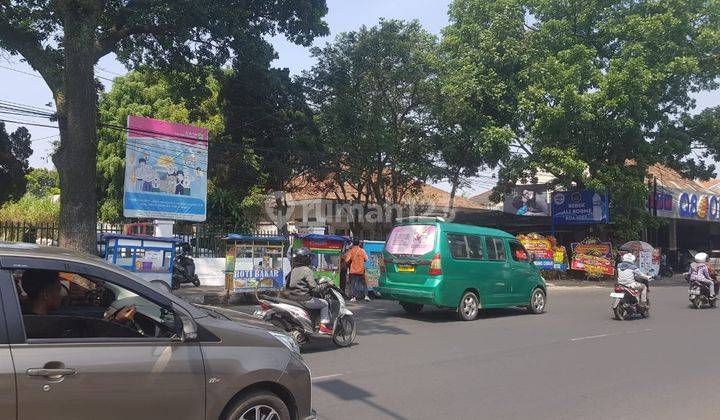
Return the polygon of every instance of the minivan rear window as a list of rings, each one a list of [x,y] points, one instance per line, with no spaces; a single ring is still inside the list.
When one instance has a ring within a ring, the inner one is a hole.
[[[424,255],[434,250],[437,231],[436,225],[404,225],[395,227],[388,238],[385,249],[389,253],[395,255],[406,255],[417,256]]]

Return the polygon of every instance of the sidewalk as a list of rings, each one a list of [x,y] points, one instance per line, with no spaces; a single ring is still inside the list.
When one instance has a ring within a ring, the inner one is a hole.
[[[174,294],[191,303],[210,305],[237,305],[250,304],[254,303],[254,296],[250,294],[230,292],[228,293],[223,286],[202,286],[196,287],[189,285],[183,285],[181,288],[173,291]]]
[[[590,287],[611,288],[615,283],[615,279],[608,279],[590,280],[567,278],[561,279],[548,279],[546,282],[550,288],[557,287],[565,288],[572,287]],[[651,287],[659,287],[682,286],[687,284],[682,274],[676,274],[672,277],[661,277],[651,282]]]

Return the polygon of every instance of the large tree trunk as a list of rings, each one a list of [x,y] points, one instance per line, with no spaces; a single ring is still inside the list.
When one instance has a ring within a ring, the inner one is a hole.
[[[53,161],[58,171],[61,191],[60,206],[60,247],[95,253],[97,214],[96,191],[97,127],[97,94],[94,77],[95,14],[76,2],[70,2],[66,10],[64,34],[65,62],[64,92],[56,94],[56,99],[60,121],[60,131],[61,141],[59,149],[53,157]]]
[[[460,175],[458,170],[454,175],[451,181],[452,184],[451,189],[448,208],[446,212],[448,217],[454,208],[456,194],[458,188]]]

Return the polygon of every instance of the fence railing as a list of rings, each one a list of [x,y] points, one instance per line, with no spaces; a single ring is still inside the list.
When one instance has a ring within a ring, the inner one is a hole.
[[[178,240],[191,244],[193,257],[218,258],[225,257],[225,242],[221,239],[232,233],[237,233],[263,237],[264,236],[277,236],[263,232],[249,232],[243,228],[229,226],[223,227],[204,224],[186,226],[174,235]],[[57,225],[51,224],[44,225],[40,224],[0,222],[0,241],[33,243],[48,246],[57,246],[59,239],[59,229]],[[98,224],[96,238],[97,254],[103,257],[105,248],[103,235],[111,233],[123,233],[123,224]]]

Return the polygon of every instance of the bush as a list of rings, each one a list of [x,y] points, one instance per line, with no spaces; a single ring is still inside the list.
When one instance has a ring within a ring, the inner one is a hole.
[[[52,197],[37,197],[30,194],[26,194],[19,201],[5,203],[0,209],[0,222],[7,222],[18,223],[23,222],[35,224],[56,224],[59,220],[60,207],[59,202],[53,202]]]

